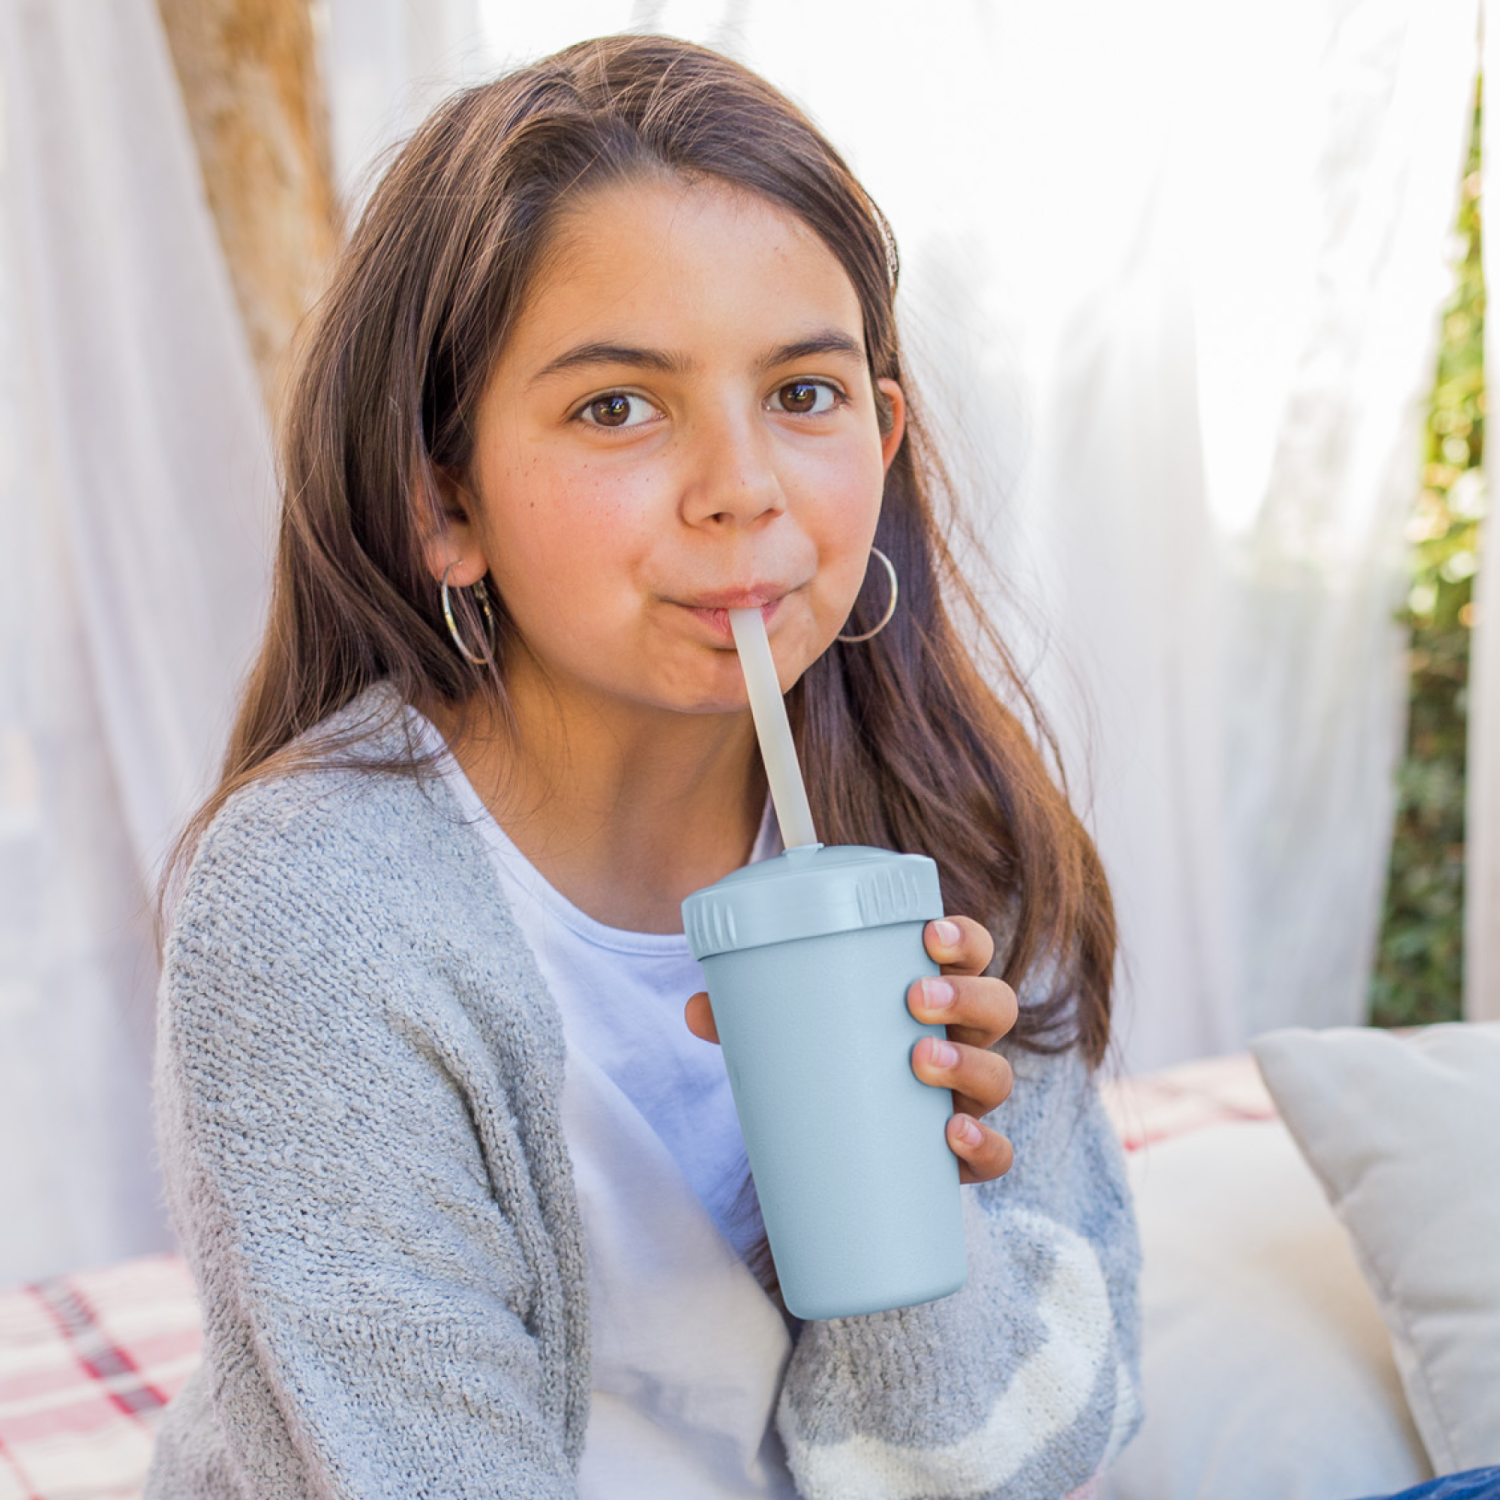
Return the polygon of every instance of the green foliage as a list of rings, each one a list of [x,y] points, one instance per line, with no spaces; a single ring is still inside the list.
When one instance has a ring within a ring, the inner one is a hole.
[[[1482,464],[1486,399],[1483,364],[1484,288],[1481,265],[1480,168],[1481,79],[1476,95],[1469,156],[1454,235],[1455,287],[1445,310],[1436,379],[1429,406],[1421,492],[1406,534],[1412,545],[1412,583],[1401,619],[1411,631],[1408,744],[1398,775],[1399,805],[1377,964],[1371,990],[1371,1021],[1378,1025],[1411,1025],[1459,1018],[1462,990],[1466,710],[1473,577],[1478,564],[1479,521],[1485,507]]]

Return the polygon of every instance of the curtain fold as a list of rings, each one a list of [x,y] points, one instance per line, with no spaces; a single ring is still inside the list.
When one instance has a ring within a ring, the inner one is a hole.
[[[335,174],[352,223],[375,181],[370,171],[390,145],[404,138],[445,94],[485,72],[490,60],[480,34],[476,0],[325,0],[320,46],[329,102]]]
[[[169,843],[212,782],[238,688],[264,616],[273,507],[269,447],[261,404],[156,10],[149,0],[0,0],[0,78],[5,114],[3,288],[11,441],[0,499],[5,534],[26,539],[7,555],[4,836],[0,838],[0,879],[22,902],[4,913],[5,980],[0,1012],[0,1202],[28,1205],[0,1246],[0,1280],[57,1271],[165,1242],[149,1146],[148,1075],[155,963],[149,908]]]
[[[1234,685],[1224,679],[1224,577],[1209,516],[1198,408],[1195,322],[1171,170],[1166,165],[1142,206],[1137,235],[1127,253],[1060,329],[1052,377],[1044,387],[1042,438],[1032,511],[1050,553],[1045,609],[1058,623],[1058,658],[1045,690],[1075,729],[1073,756],[1093,784],[1092,821],[1110,875],[1122,938],[1116,1040],[1123,1064],[1134,1072],[1172,1060],[1233,1050],[1245,1037],[1234,964],[1239,932],[1229,900],[1229,850],[1221,830],[1226,789],[1222,729]],[[1082,721],[1066,696],[1079,690],[1090,711]],[[1055,668],[1074,665],[1082,682],[1071,686]]]
[[[1364,1019],[1382,908],[1406,715],[1405,633],[1395,622],[1410,578],[1403,529],[1419,486],[1420,445],[1436,356],[1441,308],[1452,283],[1445,252],[1466,158],[1478,40],[1477,5],[1339,1],[1324,8],[1310,79],[1321,132],[1308,146],[1315,217],[1306,266],[1307,293],[1262,501],[1247,529],[1226,536],[1232,617],[1222,672],[1232,688],[1225,740],[1232,903],[1242,923],[1239,1008],[1247,1036],[1282,1024],[1347,1025]]]

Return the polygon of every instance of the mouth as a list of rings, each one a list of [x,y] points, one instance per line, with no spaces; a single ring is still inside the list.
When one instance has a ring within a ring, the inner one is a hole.
[[[676,606],[697,619],[717,638],[732,645],[733,637],[728,610],[736,608],[758,608],[767,628],[778,612],[785,598],[792,590],[786,586],[766,584],[739,590],[728,590],[700,595],[689,601],[672,601]]]

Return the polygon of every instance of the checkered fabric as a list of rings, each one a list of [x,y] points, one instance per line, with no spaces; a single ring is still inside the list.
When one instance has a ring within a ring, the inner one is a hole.
[[[0,1500],[126,1500],[139,1495],[159,1415],[196,1365],[200,1343],[199,1319],[192,1281],[179,1257],[156,1255],[0,1292]]]
[[[1104,1081],[1100,1087],[1104,1104],[1127,1153],[1214,1124],[1276,1119],[1276,1108],[1249,1053],[1193,1061],[1155,1074]]]
[[[178,1256],[153,1255],[0,1292],[0,1500],[136,1500],[140,1493],[158,1419],[196,1364],[200,1343],[198,1312],[191,1279]],[[1274,1117],[1274,1110],[1249,1056],[1243,1055],[1194,1063],[1146,1077],[1105,1082],[1104,1102],[1128,1151],[1215,1123]]]

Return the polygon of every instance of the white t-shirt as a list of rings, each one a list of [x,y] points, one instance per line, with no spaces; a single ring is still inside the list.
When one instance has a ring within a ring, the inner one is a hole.
[[[772,1420],[795,1324],[752,1275],[743,1256],[764,1232],[758,1202],[749,1189],[745,1149],[720,1048],[689,1033],[682,1014],[688,996],[707,985],[684,934],[643,933],[609,927],[586,915],[546,882],[490,815],[428,720],[417,720],[423,745],[440,753],[444,778],[489,851],[511,907],[561,1013],[566,1049],[562,1119],[573,1167],[589,1262],[593,1395],[579,1483],[581,1500],[793,1500],[796,1494]],[[769,798],[750,863],[779,853],[782,847]]]

